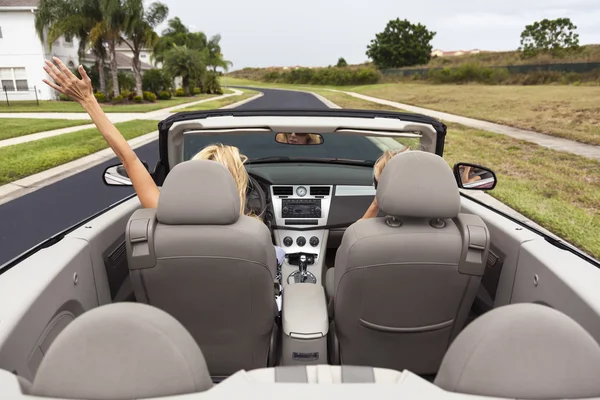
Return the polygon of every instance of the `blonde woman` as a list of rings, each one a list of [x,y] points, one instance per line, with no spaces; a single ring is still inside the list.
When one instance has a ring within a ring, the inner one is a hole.
[[[407,147],[396,149],[386,150],[378,159],[375,163],[373,169],[373,176],[374,186],[377,190],[378,181],[384,168],[389,160],[396,155],[410,150]],[[364,215],[360,220],[375,218],[379,212],[379,208],[375,197],[373,201],[367,210]]]
[[[122,163],[144,208],[157,208],[160,191],[147,170],[129,144],[114,125],[110,121],[98,103],[93,93],[91,81],[81,65],[79,69],[82,79],[77,78],[58,58],[54,57],[55,65],[46,59],[45,70],[55,83],[43,80],[48,85],[59,92],[68,96],[83,106],[108,144]],[[237,147],[215,144],[204,148],[192,158],[196,160],[210,160],[218,162],[228,168],[236,183],[240,199],[240,213],[244,214],[246,199],[246,191],[248,183],[248,175],[243,163],[248,159],[241,155]]]

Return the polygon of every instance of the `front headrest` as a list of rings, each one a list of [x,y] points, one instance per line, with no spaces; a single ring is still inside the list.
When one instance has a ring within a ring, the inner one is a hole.
[[[483,396],[526,399],[592,398],[600,396],[600,347],[589,333],[568,316],[552,308],[532,303],[520,303],[497,308],[477,318],[458,335],[446,353],[434,383],[438,386],[449,391]]]
[[[227,225],[235,223],[240,218],[240,199],[236,184],[230,171],[224,166],[218,162],[206,160],[190,160],[176,165],[168,174],[162,186],[157,208],[157,219],[160,223],[170,225]]]
[[[30,391],[31,395],[73,399],[107,399],[148,398],[177,395],[204,391],[213,386],[203,354],[189,332],[174,318],[165,312],[149,305],[126,302],[101,306],[84,313],[68,325],[57,337],[42,360]]]
[[[453,218],[457,216],[460,210],[460,197],[457,183],[449,166],[443,158],[435,154],[421,151],[408,151],[394,156],[387,163],[379,179],[376,195],[377,202],[381,211],[390,216],[401,217],[430,218]]]

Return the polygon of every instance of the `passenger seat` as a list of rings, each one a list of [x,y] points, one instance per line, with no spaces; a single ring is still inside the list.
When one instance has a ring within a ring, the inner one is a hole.
[[[333,320],[330,339],[331,362],[346,365],[365,365],[402,371],[406,369],[421,375],[435,374],[449,345],[464,326],[480,284],[489,250],[490,234],[483,220],[476,215],[460,213],[461,203],[457,184],[450,167],[444,159],[434,154],[420,151],[411,151],[394,156],[387,164],[380,178],[376,196],[380,210],[388,216],[358,221],[347,228],[336,256],[335,266],[326,279],[329,295],[333,297]]]

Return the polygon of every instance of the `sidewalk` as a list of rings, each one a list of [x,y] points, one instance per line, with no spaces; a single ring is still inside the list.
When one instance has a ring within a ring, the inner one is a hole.
[[[112,123],[124,122],[137,119],[150,120],[162,120],[168,117],[172,113],[179,109],[207,102],[243,94],[243,92],[232,88],[233,93],[209,98],[144,113],[105,113]],[[59,129],[31,134],[3,140],[0,141],[0,148],[46,138],[59,135],[96,127],[92,122],[91,124]],[[91,120],[87,113],[84,112],[80,113],[22,113],[6,114],[0,113],[0,118],[21,118],[54,119],[85,120]]]
[[[600,146],[581,143],[536,132],[507,126],[499,124],[432,110],[364,95],[353,92],[349,92],[332,89],[326,89],[335,92],[343,93],[364,100],[397,108],[433,117],[444,121],[457,123],[466,126],[512,137],[518,139],[529,141],[550,149],[567,152],[588,158],[600,160]]]

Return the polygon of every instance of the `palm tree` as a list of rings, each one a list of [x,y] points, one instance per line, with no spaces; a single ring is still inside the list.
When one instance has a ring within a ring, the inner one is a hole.
[[[78,55],[80,59],[84,58],[87,48],[91,46],[98,61],[100,92],[106,93],[106,80],[104,74],[104,64],[106,57],[106,53],[102,36],[92,38],[91,32],[103,19],[99,0],[41,0],[35,15],[35,27],[40,40],[48,42],[48,51],[52,49],[52,44],[60,37],[65,35],[74,36],[79,39]]]
[[[124,9],[126,17],[124,23],[124,41],[133,53],[133,67],[136,84],[136,95],[143,96],[140,53],[143,48],[154,47],[159,39],[158,35],[154,30],[155,27],[164,21],[168,14],[168,7],[160,2],[155,2],[151,4],[147,10],[144,9],[143,0],[125,0],[124,5]]]
[[[205,64],[201,52],[191,49],[184,45],[182,46],[174,45],[172,48],[164,53],[164,68],[170,75],[174,77],[178,76],[182,78],[182,85],[185,93],[190,94],[190,79],[204,79]]]
[[[208,42],[207,46],[209,53],[207,62],[207,66],[212,67],[213,71],[216,76],[217,68],[219,67],[223,68],[226,72],[234,64],[230,61],[224,60],[223,56],[221,52],[220,42],[221,38],[220,34],[215,34],[217,35],[212,36]]]

